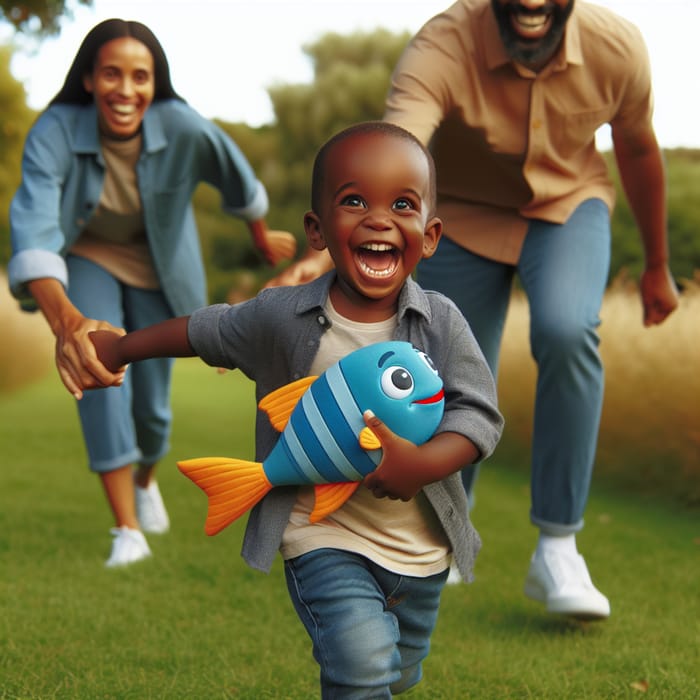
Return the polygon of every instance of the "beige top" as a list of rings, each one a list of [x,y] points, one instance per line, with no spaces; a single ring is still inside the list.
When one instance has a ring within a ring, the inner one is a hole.
[[[407,502],[375,497],[369,490],[361,486],[339,510],[317,523],[309,524],[309,516],[313,508],[314,495],[312,486],[301,488],[288,525],[284,533],[280,550],[284,559],[289,559],[320,548],[335,548],[360,554],[387,569],[400,574],[424,577],[446,570],[450,562],[450,550],[446,535],[426,497],[422,493]],[[338,315],[328,300],[326,311],[332,326],[323,334],[319,350],[309,373],[317,376],[349,352],[370,343],[391,340],[397,323],[396,317],[380,323],[365,324],[353,322]]]
[[[612,209],[615,194],[603,158],[595,149],[595,131],[607,122],[623,132],[633,133],[651,125],[652,107],[650,68],[645,45],[638,28],[604,8],[578,1],[568,22],[561,50],[538,74],[510,61],[506,54],[489,0],[460,0],[428,22],[412,40],[396,66],[384,118],[408,129],[431,148],[437,164],[439,205],[438,214],[445,222],[445,234],[457,243],[481,255],[514,265],[518,259],[529,219],[536,218],[562,224],[585,199],[600,198]]]
[[[100,265],[125,284],[142,289],[159,289],[160,285],[151,256],[144,225],[136,172],[136,164],[140,155],[142,139],[140,133],[137,137],[127,140],[113,140],[101,136],[102,149],[106,170],[103,188],[97,208],[70,252],[88,259]]]

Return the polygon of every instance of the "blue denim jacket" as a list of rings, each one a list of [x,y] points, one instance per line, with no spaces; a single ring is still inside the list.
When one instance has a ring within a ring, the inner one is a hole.
[[[221,129],[180,100],[155,101],[148,109],[143,120],[143,147],[137,166],[137,178],[149,244],[162,289],[175,315],[187,314],[206,303],[206,285],[198,234],[191,204],[192,193],[200,182],[206,182],[221,192],[223,210],[246,221],[254,221],[264,217],[268,207],[267,193],[238,147]],[[22,182],[11,204],[10,212],[12,255],[8,268],[10,288],[24,308],[31,309],[33,304],[27,293],[26,282],[51,276],[67,287],[69,283],[64,257],[95,210],[103,188],[105,165],[100,147],[96,109],[92,104],[86,106],[62,104],[52,106],[42,113],[28,134],[24,148]]]

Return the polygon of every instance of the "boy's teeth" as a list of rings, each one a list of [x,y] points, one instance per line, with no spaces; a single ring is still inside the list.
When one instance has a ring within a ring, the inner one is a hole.
[[[388,251],[393,249],[392,245],[381,243],[369,243],[362,246],[365,249],[373,251],[378,252]]]

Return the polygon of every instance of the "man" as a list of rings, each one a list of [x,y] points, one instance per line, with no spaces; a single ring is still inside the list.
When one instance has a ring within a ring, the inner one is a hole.
[[[641,234],[646,259],[641,284],[645,326],[662,322],[677,306],[677,294],[668,266],[664,163],[653,131],[650,68],[642,36],[633,25],[603,8],[572,0],[460,0],[425,25],[407,47],[394,72],[384,118],[411,131],[433,151],[438,173],[438,214],[444,223],[443,237],[435,255],[418,266],[418,281],[423,287],[440,290],[455,301],[466,316],[495,375],[513,276],[517,273],[530,304],[531,348],[538,367],[531,466],[531,521],[541,531],[525,582],[525,593],[552,612],[587,619],[604,619],[611,613],[608,599],[593,585],[585,562],[577,550],[575,534],[582,529],[593,466],[602,404],[604,383],[596,330],[609,268],[610,216],[615,192],[594,141],[599,126],[610,124],[618,170]],[[287,273],[286,283],[313,273],[323,261],[309,257]],[[465,488],[471,493],[476,472],[472,466],[463,471]]]

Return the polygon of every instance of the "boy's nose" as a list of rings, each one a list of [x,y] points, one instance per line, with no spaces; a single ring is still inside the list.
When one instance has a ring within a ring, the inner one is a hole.
[[[370,210],[365,218],[365,225],[376,230],[385,230],[392,227],[391,219],[388,213],[382,211]]]

